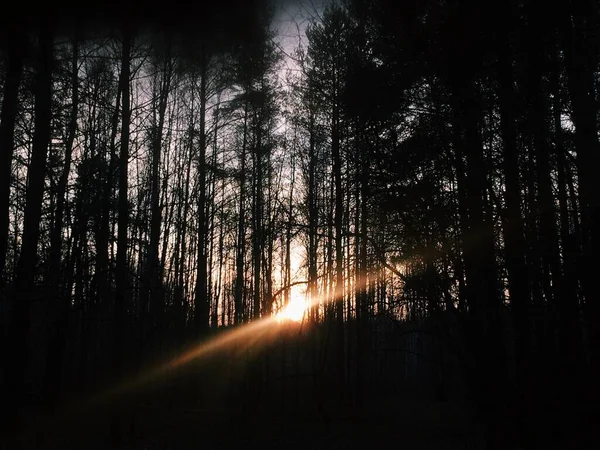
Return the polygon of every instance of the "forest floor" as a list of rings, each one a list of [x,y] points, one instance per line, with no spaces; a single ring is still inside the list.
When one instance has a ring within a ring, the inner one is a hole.
[[[31,416],[18,443],[22,449],[91,450],[116,449],[139,450],[162,450],[231,449],[243,447],[267,449],[352,449],[400,447],[404,450],[430,449],[443,450],[483,449],[485,432],[471,406],[456,391],[443,402],[431,395],[431,391],[410,383],[394,372],[396,388],[375,380],[365,383],[364,401],[358,403],[356,382],[347,380],[343,388],[331,367],[318,373],[312,369],[310,352],[295,350],[279,345],[269,349],[269,365],[258,353],[251,357],[234,357],[235,352],[223,352],[143,385],[131,384],[127,390],[102,399],[102,389],[72,396],[80,406]],[[284,355],[291,361],[277,359],[277,355]],[[97,401],[88,402],[94,395]]]
[[[187,408],[156,402],[149,404],[122,405],[117,418],[113,409],[100,409],[75,417],[58,425],[27,433],[21,442],[25,448],[48,449],[126,449],[137,450],[182,449],[230,449],[244,447],[268,449],[333,449],[388,448],[390,444],[398,444],[404,449],[484,449],[484,431],[475,424],[466,405],[447,402],[425,403],[395,401],[387,404],[374,404],[360,408],[329,409],[325,411],[285,412],[269,412],[245,411],[241,407],[237,411],[209,408]]]

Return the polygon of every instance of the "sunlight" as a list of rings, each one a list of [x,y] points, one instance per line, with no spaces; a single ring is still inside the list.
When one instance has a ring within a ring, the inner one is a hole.
[[[306,291],[299,285],[305,285],[305,282],[296,282],[290,289],[290,297],[288,305],[275,314],[265,317],[226,331],[212,338],[193,345],[182,351],[160,364],[142,371],[137,376],[123,380],[120,384],[99,394],[88,402],[92,404],[140,387],[177,370],[195,360],[199,360],[222,351],[241,350],[265,346],[274,339],[284,323],[294,322],[298,323],[305,319],[305,314],[311,307],[319,304],[318,298],[311,301],[307,298]],[[335,302],[337,296],[330,292],[327,297],[320,297],[320,303]],[[362,285],[358,283],[354,288],[358,288]]]
[[[305,318],[305,313],[311,307],[319,304],[317,299],[309,301],[305,291],[299,286],[305,282],[300,282],[290,288],[290,299],[288,304],[276,314],[256,320],[223,332],[215,337],[195,344],[180,352],[164,362],[142,371],[136,376],[124,380],[119,384],[88,399],[81,406],[98,404],[120,394],[136,389],[161,378],[167,376],[193,361],[202,359],[219,352],[236,350],[242,351],[267,345],[274,340],[283,324],[292,322],[299,323]],[[331,292],[326,298],[320,298],[322,303],[337,301]]]
[[[279,327],[275,326],[277,322],[275,315],[257,320],[251,322],[224,332],[214,338],[195,344],[171,358],[153,367],[143,370],[136,376],[124,380],[119,384],[94,396],[86,401],[88,405],[94,405],[129,391],[134,390],[159,379],[179,369],[193,361],[202,359],[219,352],[227,350],[231,351],[235,349],[241,351],[267,344],[273,340]]]
[[[280,312],[276,316],[279,321],[289,320],[293,321],[298,322],[302,321],[305,312],[309,307],[308,303],[302,294],[297,292],[296,290],[292,289],[291,292],[291,298],[289,304]]]

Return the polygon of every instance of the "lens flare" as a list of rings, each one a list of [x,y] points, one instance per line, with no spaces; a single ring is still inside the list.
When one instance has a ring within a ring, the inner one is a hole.
[[[299,297],[294,297],[286,307],[282,311],[278,313],[277,317],[279,321],[289,320],[299,322],[303,319],[305,312],[308,308],[307,301]]]
[[[224,352],[241,352],[266,346],[275,339],[282,330],[286,330],[286,324],[291,325],[291,322],[301,322],[306,318],[305,314],[310,308],[340,301],[344,298],[343,292],[331,291],[327,295],[314,298],[310,298],[303,292],[294,288],[308,282],[295,282],[291,288],[289,303],[278,312],[222,332],[208,340],[204,340],[178,352],[161,363],[140,370],[136,376],[128,377],[116,384],[63,405],[59,410],[53,412],[51,416],[44,416],[40,418],[41,424],[35,425],[40,429],[50,427],[55,428],[59,422],[68,421],[75,415],[86,413],[128,392],[137,390],[153,382],[161,382],[170,375],[194,361],[199,361],[216,354]],[[356,284],[355,289],[360,289],[365,286],[364,280]],[[275,298],[282,293],[283,289],[274,295]]]

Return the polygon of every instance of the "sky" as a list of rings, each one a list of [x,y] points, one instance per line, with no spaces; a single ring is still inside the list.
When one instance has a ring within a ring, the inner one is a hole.
[[[272,29],[276,32],[278,43],[286,54],[291,55],[301,42],[305,45],[306,38],[305,33],[306,27],[311,20],[319,16],[328,2],[328,0],[272,0],[275,8]],[[293,62],[290,61],[291,65],[293,68]]]

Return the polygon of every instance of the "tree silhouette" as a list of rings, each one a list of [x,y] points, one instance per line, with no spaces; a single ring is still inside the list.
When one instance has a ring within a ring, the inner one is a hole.
[[[75,447],[98,439],[99,446],[238,446],[251,434],[253,445],[280,446],[276,439],[299,444],[311,429],[311,446],[322,447],[332,435],[341,446],[355,447],[366,437],[376,447],[379,438],[422,447],[542,448],[591,436],[600,398],[600,332],[594,279],[598,246],[597,182],[593,170],[598,147],[598,4],[589,0],[552,5],[536,0],[495,1],[484,5],[474,1],[351,0],[335,2],[224,2],[210,5],[175,3],[157,9],[134,1],[74,5],[57,1],[33,12],[21,4],[0,18],[0,167],[0,283],[2,444],[12,447],[59,447],[72,437]],[[288,32],[275,29],[284,22],[297,34],[291,50]],[[290,320],[292,307],[300,307],[301,322]],[[294,23],[279,8],[298,10]]]

